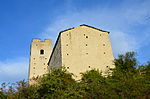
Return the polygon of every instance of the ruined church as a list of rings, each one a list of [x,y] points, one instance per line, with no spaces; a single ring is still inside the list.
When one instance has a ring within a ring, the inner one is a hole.
[[[108,69],[109,68],[114,68],[113,60],[114,60],[110,41],[109,36],[109,32],[90,26],[84,24],[77,27],[71,28],[60,32],[58,36],[57,40],[54,46],[54,48],[52,48],[52,41],[47,39],[43,41],[39,39],[33,39],[32,42],[30,50],[30,55],[29,74],[29,84],[31,84],[34,82],[30,79],[35,78],[43,75],[49,72],[50,72],[51,67],[58,68],[62,66],[64,66],[69,72],[74,74],[74,78],[78,80],[82,77],[81,76],[80,73],[85,72],[92,69],[97,69],[101,70],[103,75],[105,75],[105,73]]]

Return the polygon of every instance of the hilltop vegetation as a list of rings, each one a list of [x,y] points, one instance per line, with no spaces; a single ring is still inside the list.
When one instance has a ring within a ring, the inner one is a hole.
[[[113,60],[116,67],[115,69],[110,69],[110,71],[108,71],[108,77],[104,77],[99,70],[93,69],[93,70],[82,73],[82,77],[81,81],[76,81],[72,78],[72,74],[65,70],[67,69],[61,68],[53,69],[52,72],[46,75],[40,79],[38,80],[39,84],[34,86],[28,86],[27,82],[23,81],[20,81],[14,84],[12,84],[6,88],[6,84],[4,83],[3,83],[0,94],[0,99],[53,99],[110,99],[108,98],[117,99],[150,99],[150,63],[148,62],[147,64],[143,65],[138,65],[137,59],[135,57],[135,53],[133,52],[129,52],[124,55],[120,55],[119,54],[118,59]]]

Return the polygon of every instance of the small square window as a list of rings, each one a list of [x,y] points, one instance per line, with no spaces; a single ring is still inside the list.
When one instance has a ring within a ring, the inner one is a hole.
[[[66,68],[69,69],[69,67]]]
[[[85,34],[84,35],[85,37]]]
[[[88,36],[85,37],[88,38]]]
[[[68,53],[65,55],[70,55]]]
[[[68,46],[68,44],[65,45]]]
[[[90,69],[90,66],[89,67]]]
[[[88,44],[85,45],[88,46]]]
[[[86,53],[87,55],[89,54],[87,53]]]
[[[105,46],[105,44],[102,45]]]
[[[35,67],[32,68],[35,69]]]
[[[42,48],[40,51],[41,56],[43,53],[44,55],[44,50]]]
[[[106,54],[105,51],[104,54]]]

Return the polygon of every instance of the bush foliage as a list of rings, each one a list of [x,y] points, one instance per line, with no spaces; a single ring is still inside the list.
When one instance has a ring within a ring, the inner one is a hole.
[[[135,57],[135,53],[133,52],[129,52],[124,55],[120,55],[117,57],[119,58],[114,60],[114,65],[115,63],[116,68],[110,69],[108,72],[109,75],[106,77],[102,76],[102,73],[98,70],[94,69],[86,72],[85,73],[81,73],[82,77],[80,81],[77,81],[72,78],[73,75],[67,71],[63,68],[58,68],[52,69],[51,73],[48,73],[38,80],[38,85],[27,86],[29,85],[24,80],[16,83],[7,85],[6,83],[1,84],[2,88],[0,88],[0,99],[107,99],[111,98],[116,99],[150,99],[150,65],[149,61],[146,65],[138,65],[137,59]],[[111,70],[111,75],[110,73]]]

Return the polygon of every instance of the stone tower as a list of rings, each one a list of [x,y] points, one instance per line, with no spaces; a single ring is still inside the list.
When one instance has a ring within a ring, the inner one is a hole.
[[[29,78],[29,85],[35,84],[36,82],[32,79],[37,79],[38,77],[43,75],[44,74],[48,73],[48,66],[47,64],[49,60],[52,50],[52,42],[51,40],[47,40],[47,39],[43,41],[39,39],[33,39],[32,42],[30,49],[30,58],[29,75],[28,80]]]
[[[62,66],[66,67],[67,70],[72,73],[76,76],[75,79],[80,79],[81,77],[80,73],[92,69],[97,69],[101,70],[103,75],[105,75],[108,68],[114,68],[113,59],[114,61],[111,45],[109,38],[109,32],[92,27],[84,24],[77,27],[65,30],[60,32],[54,47],[48,64],[49,64],[50,67],[58,67]]]

